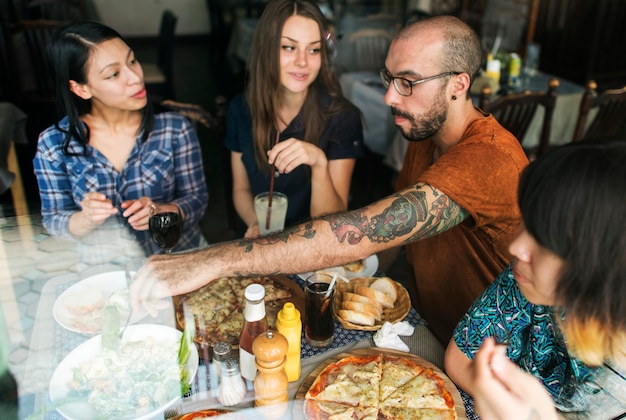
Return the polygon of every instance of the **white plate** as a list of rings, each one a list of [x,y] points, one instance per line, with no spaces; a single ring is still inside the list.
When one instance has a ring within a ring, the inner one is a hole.
[[[77,347],[62,360],[55,370],[50,381],[49,393],[52,404],[66,397],[70,390],[69,384],[73,377],[73,369],[97,357],[101,351],[101,335],[97,335]],[[182,332],[172,327],[154,324],[139,324],[127,328],[124,334],[124,341],[143,341],[150,337],[155,338],[157,343],[161,343],[169,341],[178,342],[182,336]],[[85,401],[69,403],[56,407],[57,411],[68,420],[77,420],[96,417],[96,411]],[[197,372],[199,361],[198,353],[195,346],[191,346],[186,368],[189,374],[189,383],[191,383]],[[156,416],[175,404],[178,398],[174,398],[164,405],[136,419],[146,419]],[[172,354],[173,360],[177,358],[177,354]]]
[[[75,332],[91,334],[98,334],[102,330],[94,331],[88,331],[76,326],[72,322],[77,316],[69,312],[64,303],[65,299],[69,296],[77,294],[78,296],[83,291],[90,289],[98,289],[102,291],[106,302],[113,293],[127,288],[126,284],[125,271],[113,271],[88,277],[74,284],[64,291],[56,300],[53,306],[53,317],[60,325],[67,329]],[[132,315],[129,324],[135,324],[148,314],[144,311]]]
[[[363,269],[357,272],[350,272],[344,269],[346,278],[364,277],[368,277],[373,276],[376,272],[378,268],[379,262],[376,254],[374,254],[363,260]],[[297,275],[304,280],[308,277],[314,273],[311,272],[303,273]],[[326,271],[332,271],[332,267],[331,269],[325,270]]]

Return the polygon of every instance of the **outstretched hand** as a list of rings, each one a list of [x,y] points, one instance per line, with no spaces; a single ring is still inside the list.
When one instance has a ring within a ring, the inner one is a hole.
[[[524,420],[532,419],[553,420],[558,418],[551,398],[539,380],[530,374],[523,371],[506,357],[504,346],[496,345],[494,339],[490,337],[483,342],[472,364],[472,392],[478,413],[483,420],[509,419],[513,420],[517,419]]]
[[[149,198],[144,196],[138,199],[125,201],[119,206],[124,210],[122,216],[127,217],[128,224],[134,229],[140,231],[148,230],[150,217],[154,214],[156,208],[154,202]]]
[[[299,166],[304,164],[312,167],[326,167],[328,162],[324,151],[318,147],[310,143],[293,138],[277,143],[268,153],[268,159],[269,163],[275,165],[275,168],[281,173],[289,173]]]
[[[102,225],[110,216],[117,214],[117,209],[113,206],[112,201],[103,194],[98,192],[88,192],[80,204],[83,215],[88,224],[93,227]]]
[[[203,263],[205,258],[201,251],[176,254],[153,255],[137,272],[133,277],[130,287],[130,295],[133,311],[138,312],[143,309],[154,317],[160,310],[168,307],[171,296],[179,295],[193,291],[208,283],[217,276],[212,276]]]

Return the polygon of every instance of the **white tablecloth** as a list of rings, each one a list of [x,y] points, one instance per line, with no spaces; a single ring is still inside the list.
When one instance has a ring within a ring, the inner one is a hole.
[[[353,73],[345,73],[340,76],[340,82],[344,95],[355,105],[360,109],[363,114],[364,122],[364,144],[372,151],[381,155],[385,155],[393,141],[395,136],[398,131],[393,122],[393,117],[390,112],[390,108],[385,104],[383,98],[386,91],[381,82],[378,74],[369,72],[357,72]]]

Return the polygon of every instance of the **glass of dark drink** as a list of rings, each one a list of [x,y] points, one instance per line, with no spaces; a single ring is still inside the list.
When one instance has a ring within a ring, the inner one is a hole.
[[[326,347],[333,343],[334,336],[334,327],[335,323],[334,312],[334,286],[329,293],[329,289],[332,279],[331,275],[315,273],[308,277],[305,281],[304,289],[305,301],[305,337],[306,341],[310,346],[319,347]]]
[[[165,211],[161,208],[157,206],[157,211],[149,218],[149,230],[153,241],[167,253],[171,253],[172,248],[174,248],[179,241],[183,228],[183,219],[179,209],[175,211]]]

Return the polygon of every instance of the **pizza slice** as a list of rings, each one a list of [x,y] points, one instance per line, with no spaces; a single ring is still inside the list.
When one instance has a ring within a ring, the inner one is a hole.
[[[380,383],[379,401],[384,401],[399,388],[406,384],[424,371],[424,367],[418,364],[414,361],[408,358],[392,356],[385,356],[382,366],[382,375]]]
[[[378,388],[380,379],[382,356],[378,354],[363,356],[349,356],[327,366],[317,377],[304,398],[322,401],[342,403],[352,406],[366,406],[375,407],[378,403]]]
[[[378,407],[365,407],[353,406],[334,402],[310,400],[305,400],[304,405],[304,410],[305,418],[312,420],[378,420]]]
[[[398,389],[381,403],[382,407],[430,408],[447,409],[454,407],[454,402],[451,394],[445,387],[443,380],[431,369],[426,368],[423,372]]]
[[[261,284],[265,289],[265,301],[273,301],[288,298],[292,296],[290,291],[271,278],[266,276],[257,278],[255,282]]]
[[[378,419],[383,420],[457,420],[456,412],[454,408],[445,409],[427,408],[416,408],[394,407],[381,407]]]

